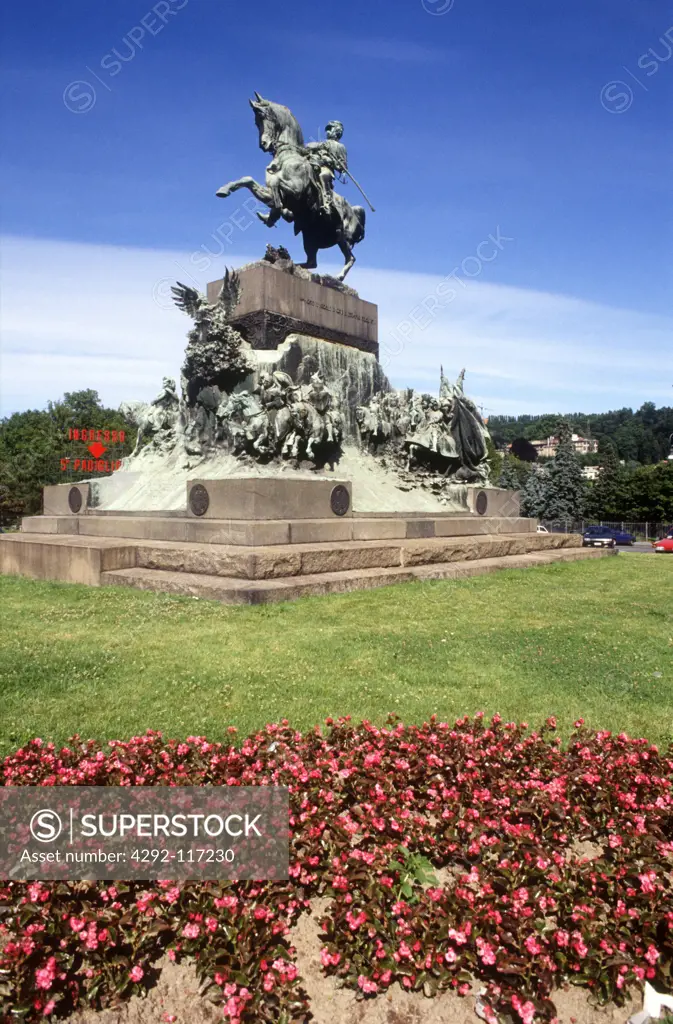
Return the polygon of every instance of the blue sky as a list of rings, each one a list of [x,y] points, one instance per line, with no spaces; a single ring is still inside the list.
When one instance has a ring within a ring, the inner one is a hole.
[[[186,322],[157,297],[157,287],[196,251],[222,253],[194,277],[202,286],[229,266],[260,256],[269,239],[302,254],[287,225],[270,232],[244,214],[245,230],[226,225],[245,195],[219,201],[214,193],[223,182],[247,173],[262,179],[265,165],[247,99],[254,90],[290,106],[311,138],[333,117],[344,121],[350,166],[376,205],[348,282],[380,305],[381,339],[393,383],[429,387],[437,359],[457,371],[466,362],[473,392],[493,411],[530,412],[670,404],[673,364],[671,356],[673,7],[654,0],[510,0],[344,0],[339,3],[199,0],[116,0],[112,3],[39,1],[5,6],[3,14],[3,155],[0,167],[4,245],[4,411],[42,403],[60,388],[95,386],[109,402],[153,396],[163,371],[177,374]],[[474,255],[480,243],[498,232],[508,240],[441,316],[397,345],[395,329],[441,280]],[[40,354],[52,360],[48,371],[31,369]],[[352,184],[343,193],[356,202]]]

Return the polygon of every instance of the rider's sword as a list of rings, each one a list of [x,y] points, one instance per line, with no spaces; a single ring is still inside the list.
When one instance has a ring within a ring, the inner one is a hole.
[[[342,168],[342,173],[345,173],[352,181],[361,193],[364,198],[368,204],[372,212],[375,212],[375,209],[368,198],[366,194],[358,182],[348,169]]]

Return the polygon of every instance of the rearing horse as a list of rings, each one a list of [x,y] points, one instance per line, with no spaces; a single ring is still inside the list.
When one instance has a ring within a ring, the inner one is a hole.
[[[259,144],[261,149],[272,154],[273,158],[266,171],[266,185],[262,185],[251,177],[246,176],[222,186],[215,195],[224,198],[243,187],[249,189],[257,199],[269,208],[269,214],[257,214],[271,228],[281,218],[294,224],[295,234],[302,233],[306,259],[302,266],[308,269],[317,268],[317,251],[338,245],[346,263],[337,277],[342,281],[355,262],[353,246],[365,237],[365,209],[360,206],[351,206],[343,196],[334,193],[330,211],[323,210],[317,183],[312,169],[300,126],[288,108],[265,99],[255,92],[256,100],[250,100],[259,134]]]

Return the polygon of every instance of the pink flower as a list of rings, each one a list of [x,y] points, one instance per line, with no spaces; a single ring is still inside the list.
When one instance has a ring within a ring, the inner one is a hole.
[[[361,911],[356,914],[349,910],[346,914],[346,919],[351,930],[354,931],[358,930],[360,926],[366,922],[367,919],[365,911]]]
[[[36,985],[37,989],[47,990],[51,988],[56,975],[56,962],[55,957],[51,956],[48,960],[45,966],[35,971]]]
[[[656,892],[656,879],[657,877],[655,872],[651,870],[638,876],[641,884],[641,888],[644,893],[652,893]]]
[[[183,927],[182,934],[185,938],[194,939],[198,937],[200,933],[200,929],[199,925],[193,922],[190,922]]]
[[[526,939],[524,943],[525,947],[531,955],[538,955],[544,951],[544,947],[539,942],[535,936],[531,934]]]
[[[499,1019],[491,1007],[487,1004],[482,1002],[482,1010],[487,1024],[499,1024]]]
[[[144,974],[143,968],[136,964],[131,970],[129,975],[131,980],[134,982],[139,982],[143,978]]]
[[[496,961],[495,951],[491,945],[480,937],[478,937],[476,942],[478,953],[483,962],[488,965],[493,965]]]
[[[374,982],[368,979],[363,975],[358,975],[358,985],[362,991],[368,994],[376,993],[378,990],[378,985]]]
[[[645,959],[652,965],[656,964],[656,963],[660,956],[660,954],[657,950],[653,945],[649,945],[648,949],[644,955]]]
[[[227,909],[231,911],[236,909],[239,901],[236,896],[226,896],[221,898],[217,898],[214,900],[215,906],[219,909]]]
[[[533,1024],[535,1017],[535,1008],[532,1002],[528,1001],[519,1007],[519,1012],[523,1022],[523,1024]]]
[[[338,952],[331,954],[326,948],[322,948],[320,952],[321,961],[324,967],[335,966],[339,963],[341,958]]]

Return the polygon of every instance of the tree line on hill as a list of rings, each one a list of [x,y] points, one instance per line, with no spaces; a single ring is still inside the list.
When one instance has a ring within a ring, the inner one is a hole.
[[[543,463],[525,462],[510,454],[501,457],[499,484],[503,487],[520,490],[522,514],[549,521],[570,523],[583,519],[606,521],[648,522],[666,524],[673,524],[673,460],[664,460],[650,465],[622,464],[616,446],[609,438],[603,437],[598,442],[598,463],[600,467],[596,481],[586,481],[582,474],[582,463],[574,448],[570,423],[566,420],[557,420],[551,433],[559,439],[555,457]]]
[[[529,440],[543,440],[551,436],[556,436],[559,419],[566,421],[574,433],[588,438],[610,441],[619,459],[628,464],[653,465],[667,458],[670,448],[669,440],[673,430],[673,407],[657,408],[652,402],[648,402],[635,412],[629,408],[596,414],[575,413],[560,415],[556,414],[509,416],[492,416],[489,420],[489,429],[497,448],[504,448],[520,437]],[[591,456],[584,457],[584,464],[600,465],[599,452]]]

